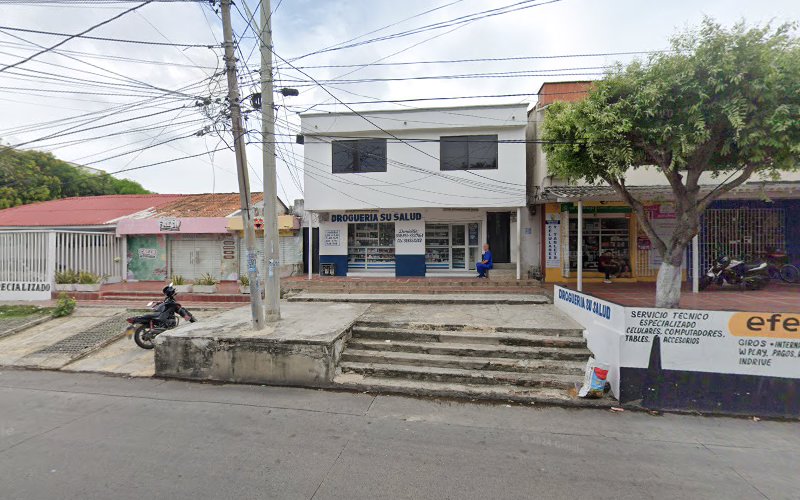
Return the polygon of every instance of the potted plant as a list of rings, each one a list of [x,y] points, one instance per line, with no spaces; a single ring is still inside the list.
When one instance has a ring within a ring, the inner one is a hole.
[[[249,294],[250,292],[250,284],[249,277],[246,275],[241,275],[239,278],[240,286],[239,284],[240,293],[245,294]]]
[[[174,287],[178,293],[191,293],[193,288],[191,284],[186,282],[182,275],[173,275],[170,280]]]
[[[90,292],[99,291],[103,278],[96,274],[85,271],[80,271],[77,276],[77,281],[73,289],[78,292]]]
[[[201,278],[195,281],[193,287],[193,291],[196,293],[216,293],[218,280],[209,274],[207,273],[201,276]]]
[[[55,291],[75,291],[75,285],[78,281],[78,273],[70,269],[67,269],[63,271],[57,271],[55,275]]]

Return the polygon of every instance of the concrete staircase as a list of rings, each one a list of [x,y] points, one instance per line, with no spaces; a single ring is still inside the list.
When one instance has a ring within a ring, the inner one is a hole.
[[[497,330],[493,329],[471,330],[462,325],[429,325],[370,322],[361,321],[354,325],[352,335],[342,354],[334,383],[341,387],[355,390],[457,398],[584,406],[602,406],[608,403],[575,399],[569,395],[569,390],[582,381],[586,361],[590,353],[579,329],[555,325],[551,328]]]
[[[478,279],[474,277],[437,277],[415,278],[331,277],[315,277],[311,280],[296,278],[282,280],[282,289],[292,294],[303,292],[318,294],[324,293],[333,294],[483,294],[487,293],[504,294],[545,294],[545,289],[539,281],[526,279],[520,280],[492,276],[488,279]]]

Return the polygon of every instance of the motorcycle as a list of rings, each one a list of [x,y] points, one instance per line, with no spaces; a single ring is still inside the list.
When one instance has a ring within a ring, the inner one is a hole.
[[[155,345],[155,338],[164,331],[178,326],[181,318],[192,323],[197,321],[190,312],[175,300],[176,291],[171,282],[162,291],[166,298],[160,302],[149,302],[148,307],[155,312],[139,316],[131,317],[126,320],[130,324],[125,333],[128,338],[132,337],[137,345],[144,349],[153,349]]]
[[[767,261],[757,264],[746,264],[742,261],[732,259],[726,255],[716,260],[709,269],[705,275],[700,277],[699,284],[699,289],[703,290],[712,284],[716,284],[720,286],[727,284],[741,287],[748,290],[757,290],[762,289],[768,285],[770,280]]]

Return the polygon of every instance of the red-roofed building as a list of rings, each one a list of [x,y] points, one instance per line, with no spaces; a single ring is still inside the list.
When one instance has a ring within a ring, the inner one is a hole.
[[[222,280],[237,280],[242,266],[239,252],[241,236],[240,202],[238,193],[216,194],[191,194],[113,195],[59,199],[0,210],[0,300],[20,300],[30,297],[16,289],[18,283],[51,284],[56,272],[67,270],[91,272],[105,277],[106,282],[150,280],[161,281],[178,274],[188,281],[195,280],[206,273]],[[284,272],[291,272],[302,265],[302,255],[297,256],[296,248],[302,249],[302,237],[298,235],[299,225],[294,220],[283,223],[290,230],[281,230],[281,245],[290,251],[280,259],[286,266]],[[262,213],[263,199],[261,193],[254,193],[254,211],[257,217]],[[3,282],[14,288],[13,297],[2,293]],[[289,209],[277,199],[278,212],[285,215]]]
[[[113,195],[67,198],[36,203],[0,210],[0,229],[15,228],[86,228],[114,230],[118,220],[148,209],[154,210],[179,200],[185,195],[170,195],[152,194],[150,195]]]

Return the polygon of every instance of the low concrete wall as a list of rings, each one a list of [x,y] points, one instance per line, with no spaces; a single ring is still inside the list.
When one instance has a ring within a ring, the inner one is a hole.
[[[336,366],[356,320],[367,308],[362,304],[292,304],[284,303],[282,307],[282,319],[275,325],[269,325],[263,331],[255,332],[249,329],[250,309],[245,307],[225,312],[216,317],[162,334],[157,340],[155,352],[155,376],[185,379],[275,385],[289,385],[323,387],[330,385],[335,374]]]
[[[325,387],[332,381],[344,344],[349,336],[344,335],[329,344],[311,344],[247,339],[181,338],[167,337],[156,349],[155,364],[157,376],[186,379],[282,385],[293,385]]]
[[[578,321],[585,329],[584,336],[597,361],[610,365],[609,378],[613,393],[622,404],[638,402],[641,406],[652,409],[710,412],[727,414],[798,418],[800,414],[800,349],[800,315],[791,313],[751,312],[625,307],[582,293],[555,286],[554,306]]]

